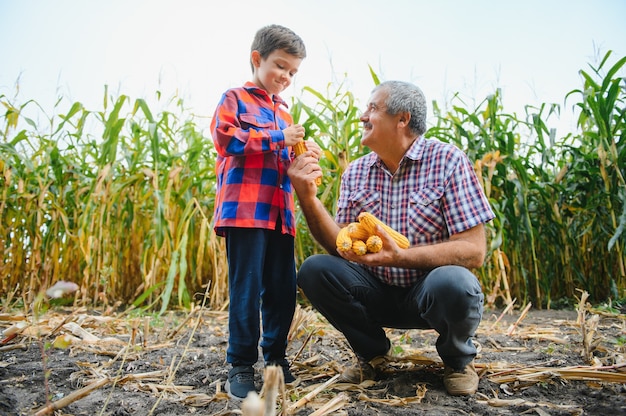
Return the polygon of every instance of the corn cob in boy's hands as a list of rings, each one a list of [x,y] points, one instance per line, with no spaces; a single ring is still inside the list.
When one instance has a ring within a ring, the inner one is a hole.
[[[368,253],[375,253],[381,250],[383,243],[381,238],[375,234],[376,229],[376,225],[380,225],[394,240],[400,248],[408,248],[410,244],[407,238],[382,222],[373,215],[364,211],[358,217],[359,222],[354,222],[341,229],[336,239],[336,246],[338,251],[347,251],[352,250],[358,255],[362,255]]]
[[[294,145],[293,148],[296,157],[306,152],[307,150],[306,144],[302,141]],[[316,184],[317,186],[321,185],[322,181],[321,177],[317,178],[316,179]]]

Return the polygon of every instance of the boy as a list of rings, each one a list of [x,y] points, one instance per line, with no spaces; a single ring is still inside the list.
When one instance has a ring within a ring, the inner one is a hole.
[[[306,55],[305,45],[299,36],[289,29],[278,25],[270,25],[260,29],[253,40],[250,57],[253,79],[242,87],[230,89],[223,94],[211,124],[212,137],[218,154],[216,163],[217,183],[214,218],[214,229],[217,234],[225,237],[229,272],[229,340],[226,358],[231,366],[225,388],[231,398],[242,399],[255,390],[253,365],[258,361],[258,344],[260,335],[259,312],[263,322],[261,346],[265,365],[281,365],[286,383],[295,381],[285,357],[288,333],[295,309],[296,295],[294,240],[296,229],[292,186],[286,171],[292,159],[291,147],[303,140],[306,130],[300,125],[293,125],[285,103],[278,95],[288,87]],[[311,142],[308,147],[318,156],[321,152],[319,146]]]

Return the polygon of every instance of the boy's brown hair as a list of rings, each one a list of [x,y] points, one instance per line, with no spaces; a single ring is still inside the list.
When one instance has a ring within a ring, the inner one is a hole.
[[[303,59],[306,57],[306,49],[303,40],[291,30],[280,25],[273,24],[264,27],[258,30],[252,43],[251,48],[251,52],[257,50],[263,59],[266,59],[273,51],[281,49],[298,58]],[[251,62],[252,71],[254,67]]]

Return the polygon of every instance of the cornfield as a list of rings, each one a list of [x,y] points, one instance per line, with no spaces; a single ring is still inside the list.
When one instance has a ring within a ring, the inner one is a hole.
[[[144,99],[110,96],[105,86],[103,109],[90,111],[77,101],[67,107],[60,98],[50,116],[33,99],[20,104],[18,97],[0,96],[5,112],[1,117],[0,164],[0,300],[4,306],[30,305],[56,281],[76,282],[80,291],[67,302],[92,307],[137,308],[162,312],[203,302],[216,309],[224,308],[228,299],[224,242],[212,232],[215,155],[211,139],[180,97],[165,100],[158,96],[163,108],[155,112]],[[618,75],[626,63],[626,56],[609,66],[610,51],[597,66],[579,72],[583,83],[564,97],[578,109],[578,131],[558,138],[554,129],[548,128],[550,118],[559,115],[560,105],[527,106],[524,117],[504,112],[500,91],[496,91],[473,109],[456,100],[445,112],[433,101],[435,119],[426,136],[458,145],[471,157],[497,217],[489,225],[489,256],[483,267],[477,270],[489,304],[510,304],[515,300],[549,308],[555,301],[573,302],[579,290],[589,292],[592,302],[617,301],[626,298],[626,186],[624,170],[626,163],[626,81]],[[303,91],[311,105],[296,97],[291,106],[294,120],[306,126],[307,136],[322,146],[324,178],[318,195],[330,212],[334,212],[340,177],[349,162],[369,151],[360,145],[360,111],[353,95],[342,85],[330,84],[324,93],[305,87]],[[303,216],[297,215],[296,263],[321,250],[308,233]],[[379,79],[372,70],[373,86]]]

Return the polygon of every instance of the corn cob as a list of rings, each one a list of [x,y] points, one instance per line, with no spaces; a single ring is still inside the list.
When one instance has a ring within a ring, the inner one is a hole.
[[[307,148],[304,142],[302,141],[294,145],[293,148],[296,157],[306,152]],[[321,177],[317,178],[316,179],[316,184],[317,186],[321,185],[322,181]]]
[[[293,148],[295,155],[298,156],[306,152],[307,150],[307,148],[304,142],[302,141],[294,145]]]
[[[356,239],[366,241],[370,234],[361,223],[357,222],[352,222],[346,226],[348,229],[349,235],[352,239]]]
[[[354,240],[352,244],[352,249],[354,253],[360,256],[366,254],[368,250],[367,249],[366,243],[361,240]]]
[[[369,234],[375,234],[376,225],[380,225],[394,240],[400,248],[408,248],[410,244],[408,238],[393,229],[381,221],[370,213],[366,212],[362,212],[358,217],[359,222],[366,228]]]
[[[367,251],[372,253],[376,253],[380,251],[382,249],[383,243],[381,238],[377,235],[372,235],[367,238],[366,243]]]
[[[341,228],[336,238],[336,246],[338,251],[347,251],[351,249],[353,244],[352,240],[349,235],[347,227],[342,227],[344,228]]]

